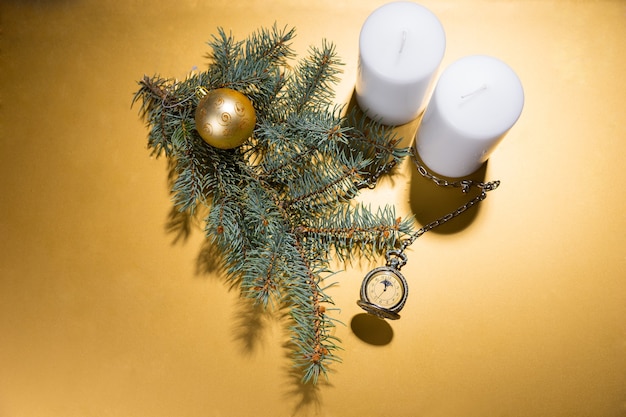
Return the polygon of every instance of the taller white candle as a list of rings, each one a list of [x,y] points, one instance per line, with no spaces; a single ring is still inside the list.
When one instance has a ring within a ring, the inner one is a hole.
[[[493,57],[481,55],[463,57],[451,64],[442,74],[437,84],[417,132],[415,146],[420,157],[427,167],[439,174],[450,177],[464,177],[476,171],[489,157],[491,153],[518,119],[524,105],[524,94],[521,82],[515,73],[507,64]]]
[[[366,20],[361,30],[359,42],[359,62],[356,86],[356,97],[359,107],[371,118],[380,120],[383,124],[392,125],[404,124],[416,118],[425,106],[426,96],[445,51],[445,33],[440,21],[431,11],[416,3],[401,1],[386,4],[375,10]]]

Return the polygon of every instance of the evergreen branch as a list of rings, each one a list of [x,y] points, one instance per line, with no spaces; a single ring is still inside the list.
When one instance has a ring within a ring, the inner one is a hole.
[[[240,283],[242,277],[242,271],[246,263],[242,261],[246,259],[248,252],[252,246],[248,236],[245,232],[245,225],[241,219],[243,218],[240,206],[236,196],[231,196],[228,198],[214,200],[209,213],[206,218],[205,234],[209,241],[217,246],[224,259],[226,267],[227,276],[231,281]]]
[[[208,56],[210,64],[208,72],[212,75],[216,88],[230,88],[241,92],[250,97],[257,107],[266,108],[266,101],[271,100],[268,94],[269,90],[275,92],[280,90],[284,82],[279,69],[282,61],[291,54],[288,43],[291,35],[276,31],[271,33],[264,31],[251,35],[247,40],[236,42],[231,34],[227,35],[222,28],[219,28],[218,37],[214,36],[213,41],[208,44],[214,49]],[[262,38],[262,45],[258,45]],[[277,38],[269,38],[273,35]]]
[[[131,107],[142,97],[142,103],[140,109],[140,115],[143,119],[146,114],[158,106],[158,99],[163,105],[167,97],[166,89],[167,81],[156,77],[150,78],[145,74],[144,77],[137,83],[140,85],[140,89],[135,94],[131,103]]]
[[[140,115],[151,129],[148,140],[148,146],[157,157],[163,152],[167,157],[171,157],[174,151],[172,141],[179,133],[181,121],[189,120],[192,116],[197,100],[196,94],[198,87],[202,85],[197,78],[191,77],[182,82],[164,79],[157,76],[150,78],[144,75],[143,79],[139,82],[140,88],[135,94],[132,101],[133,106],[141,98]]]
[[[212,36],[212,40],[208,42],[211,50],[206,56],[209,62],[209,69],[215,72],[218,79],[226,80],[232,68],[240,57],[241,56],[243,41],[235,41],[232,32],[227,35],[223,28],[217,28],[218,34]]]
[[[141,117],[151,129],[148,136],[148,146],[153,152],[158,157],[162,152],[169,156],[171,147],[170,139],[172,132],[171,125],[168,127],[167,118],[167,114],[161,109],[172,102],[167,90],[168,80],[156,77],[150,78],[144,74],[143,79],[139,82],[140,88],[135,94],[131,104],[133,105],[140,99],[142,100],[139,112]]]
[[[287,61],[294,55],[289,44],[296,30],[274,26],[269,30],[259,30],[241,42],[220,28],[210,42],[209,63],[207,71],[193,72],[183,81],[144,76],[131,103],[141,102],[139,113],[149,128],[148,145],[155,155],[165,154],[170,164],[170,182],[174,206],[187,216],[191,216],[199,204],[206,205],[205,234],[213,249],[206,256],[220,255],[228,281],[241,290],[242,296],[254,299],[257,305],[267,308],[277,302],[288,307],[291,319],[290,334],[294,365],[302,370],[302,380],[316,382],[320,375],[327,375],[330,365],[338,360],[339,341],[330,333],[337,321],[328,314],[333,301],[322,286],[324,276],[329,274],[329,254],[333,249],[342,261],[363,254],[369,256],[395,246],[402,235],[410,232],[413,223],[396,217],[390,207],[375,213],[363,206],[349,206],[363,184],[373,185],[375,179],[410,152],[397,147],[399,140],[385,127],[353,116],[341,117],[342,107],[332,106],[332,84],[337,82],[340,64],[333,45],[324,41],[321,48],[311,48],[309,55],[292,70]],[[257,123],[251,141],[236,149],[224,150],[211,147],[202,140],[195,128],[194,113],[200,99],[198,92],[223,87],[235,89],[250,98],[256,111]]]
[[[298,177],[312,165],[319,166],[329,159],[334,159],[341,148],[339,144],[344,142],[346,137],[343,133],[350,129],[342,125],[342,120],[339,114],[340,110],[336,108],[334,111],[324,111],[321,115],[319,111],[305,111],[299,115],[288,115],[284,123],[278,124],[262,121],[257,131],[258,144],[255,150],[263,156],[260,166],[261,175],[265,178],[272,178],[274,182],[285,184]]]
[[[245,174],[246,170],[241,167],[244,163],[241,159],[241,153],[213,148],[207,145],[211,157],[206,165],[211,168],[208,183],[212,191],[208,214],[205,219],[205,233],[208,239],[218,247],[223,255],[227,270],[228,276],[231,281],[241,281],[241,275],[245,265],[245,260],[248,252],[254,245],[251,241],[252,237],[248,231],[246,220],[246,192],[241,188],[242,182],[250,182],[250,178]]]
[[[366,118],[357,116],[357,111],[354,110],[345,117],[345,124],[353,128],[345,132],[349,146],[344,146],[344,151],[350,153],[355,152],[360,154],[372,161],[368,168],[368,172],[370,177],[374,175],[382,170],[386,171],[386,165],[394,166],[398,164],[411,153],[410,148],[399,148],[398,145],[402,138],[397,136],[390,127],[382,125],[375,121],[372,121]]]
[[[173,199],[174,205],[178,207],[179,211],[187,211],[193,215],[198,201],[206,205],[206,196],[211,194],[209,175],[206,163],[210,158],[207,151],[207,147],[191,133],[193,128],[193,121],[187,120],[183,120],[172,135],[172,142],[177,149],[177,163],[174,171],[178,174],[174,182],[172,189]]]
[[[340,361],[334,353],[339,347],[336,342],[340,342],[337,338],[331,335],[331,330],[335,325],[334,320],[327,315],[325,303],[332,303],[331,299],[325,295],[319,285],[320,281],[320,271],[316,271],[301,244],[296,239],[295,246],[300,258],[300,265],[304,269],[306,276],[304,280],[292,281],[289,287],[290,298],[286,301],[290,304],[290,314],[294,323],[291,328],[292,334],[291,342],[296,348],[294,355],[294,366],[304,369],[302,381],[317,383],[319,375],[328,376],[328,363]]]
[[[289,43],[295,36],[295,28],[288,29],[286,25],[280,30],[275,23],[270,30],[262,28],[248,37],[246,44],[245,53],[247,60],[258,61],[266,61],[278,66],[287,65],[287,61],[293,57],[294,53],[291,48]]]
[[[219,28],[219,37],[215,37],[210,44],[213,49],[212,53],[208,56],[211,63],[210,70],[215,73],[214,77],[218,87],[232,88],[245,94],[255,103],[255,107],[265,113],[271,113],[276,97],[285,85],[286,79],[282,68],[294,54],[290,46],[290,42],[295,35],[295,29],[279,29],[275,24],[271,31],[262,29],[251,35],[243,42],[235,42],[232,34],[226,35],[223,29]]]
[[[403,219],[396,216],[392,206],[384,206],[375,213],[368,207],[360,205],[354,207],[345,205],[339,207],[325,216],[314,218],[312,222],[298,227],[295,231],[309,243],[311,252],[322,253],[334,249],[339,258],[344,261],[357,256],[371,257],[387,249],[395,247],[402,237],[411,233],[413,229],[413,219]]]
[[[323,175],[317,172],[306,172],[290,184],[288,184],[288,194],[294,197],[285,199],[284,206],[289,207],[295,205],[302,208],[302,203],[310,204],[313,202],[319,206],[331,203],[335,203],[348,201],[358,193],[358,189],[355,185],[363,176],[363,168],[368,165],[368,161],[348,161],[348,164],[338,169],[333,169],[337,165],[333,163],[325,167],[319,167]]]
[[[256,183],[252,182],[246,191],[243,197],[245,201],[244,220],[247,235],[252,237],[249,249],[246,254],[246,262],[242,269],[242,291],[246,296],[255,298],[257,302],[265,307],[273,301],[280,299],[280,287],[284,277],[290,274],[290,264],[284,259],[285,243],[284,235],[286,235],[288,226],[283,213],[279,209],[277,204],[272,195]]]
[[[337,83],[339,79],[336,76],[342,72],[338,67],[343,63],[337,58],[334,44],[323,41],[322,48],[311,47],[309,57],[301,62],[287,86],[288,92],[285,99],[289,102],[289,107],[293,112],[298,113],[302,112],[305,108],[330,106],[334,95],[331,85]]]
[[[198,203],[207,205],[210,197],[217,198],[221,196],[239,195],[239,182],[241,178],[240,166],[246,164],[241,159],[241,154],[218,149],[207,145],[196,132],[194,119],[190,117],[180,121],[170,138],[170,159],[174,165],[171,171],[173,201],[180,211],[189,211],[192,215]]]
[[[242,281],[241,285],[242,293],[247,297],[254,298],[256,303],[266,308],[276,300],[280,300],[281,277],[280,266],[280,254],[282,250],[282,242],[278,241],[269,241],[272,246],[263,248],[254,248],[247,254],[246,258],[249,266],[242,275]]]

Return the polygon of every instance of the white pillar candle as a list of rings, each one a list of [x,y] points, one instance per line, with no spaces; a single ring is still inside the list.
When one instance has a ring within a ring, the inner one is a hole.
[[[367,18],[361,30],[359,42],[359,62],[356,86],[356,98],[359,106],[367,116],[388,125],[397,125],[406,123],[416,118],[424,107],[426,94],[443,57],[445,49],[445,34],[441,23],[433,13],[424,7],[415,3],[401,1],[389,3],[378,8]]]
[[[459,59],[446,68],[437,83],[416,135],[415,147],[424,164],[433,171],[444,176],[453,177],[464,177],[478,170],[507,132],[519,118],[524,104],[524,94],[521,82],[513,70],[503,62],[495,58],[482,55],[476,55]]]

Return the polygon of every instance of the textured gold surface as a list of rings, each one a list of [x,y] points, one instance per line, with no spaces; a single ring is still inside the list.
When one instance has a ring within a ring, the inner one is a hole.
[[[626,220],[625,215],[626,5],[623,1],[427,0],[420,2],[440,17],[448,36],[444,66],[465,55],[478,53],[496,56],[514,68],[525,86],[526,102],[522,117],[492,156],[483,176],[503,181],[477,211],[419,239],[409,252],[409,264],[402,270],[411,287],[408,301],[398,322],[368,321],[356,304],[362,275],[376,263],[350,266],[336,278],[341,282],[331,293],[340,311],[335,315],[347,325],[336,329],[345,349],[327,384],[304,390],[295,383],[282,347],[286,332],[278,317],[254,314],[221,279],[218,271],[207,271],[195,263],[204,239],[196,227],[185,241],[166,231],[170,207],[165,160],[151,160],[145,147],[146,129],[129,103],[143,73],[182,78],[195,66],[203,67],[206,42],[220,25],[240,39],[262,25],[292,25],[298,29],[294,46],[300,56],[327,37],[346,63],[336,102],[349,103],[355,83],[358,35],[364,19],[381,1],[194,1],[4,0],[1,5],[0,135],[0,415],[9,417],[52,416],[427,416],[626,416]],[[396,203],[399,216],[413,214],[423,224],[457,203],[448,191],[435,188],[405,165],[364,200]],[[397,129],[410,140],[416,122]]]

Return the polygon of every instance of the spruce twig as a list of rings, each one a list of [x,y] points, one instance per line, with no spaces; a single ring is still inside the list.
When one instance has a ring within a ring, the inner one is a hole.
[[[220,253],[227,279],[241,291],[242,297],[252,298],[261,308],[286,308],[290,317],[290,343],[294,366],[301,370],[303,382],[317,382],[320,376],[327,376],[331,365],[339,361],[340,342],[331,332],[337,323],[327,281],[333,274],[330,268],[331,255],[347,262],[359,256],[372,257],[395,245],[413,227],[410,219],[399,219],[390,206],[375,211],[352,202],[363,186],[374,185],[377,177],[408,155],[408,149],[397,148],[399,140],[387,129],[372,121],[357,118],[354,114],[343,115],[343,108],[333,105],[333,87],[341,71],[334,45],[325,41],[294,66],[288,64],[294,55],[290,45],[296,30],[274,26],[270,29],[260,29],[241,42],[220,29],[209,43],[208,66],[205,71],[194,72],[181,81],[154,76],[141,79],[132,103],[140,103],[139,113],[148,126],[148,147],[155,156],[165,155],[170,163],[173,206],[182,213],[192,217],[201,205],[209,212],[204,219],[206,237]],[[254,104],[257,120],[252,138],[241,147],[231,150],[214,149],[201,139],[195,127],[194,114],[201,92],[224,87],[234,89],[248,96]]]

